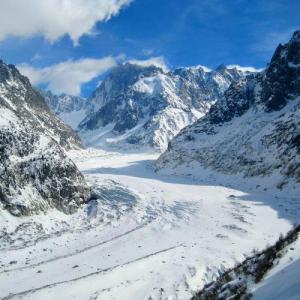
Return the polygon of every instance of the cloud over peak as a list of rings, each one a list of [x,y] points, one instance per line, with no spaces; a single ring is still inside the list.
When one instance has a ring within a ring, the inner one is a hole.
[[[42,35],[48,40],[53,42],[68,34],[74,44],[77,44],[81,36],[85,34],[91,34],[96,23],[99,22],[104,22],[108,20],[119,12],[121,8],[129,4],[133,0],[53,0],[49,1],[37,0],[0,0],[0,41],[10,36],[25,37],[31,37],[37,35]]]
[[[100,59],[95,59],[87,58],[76,60],[68,60],[49,66],[42,68],[37,68],[25,63],[17,66],[22,74],[28,77],[33,85],[45,84],[53,93],[59,94],[64,93],[74,95],[80,95],[81,89],[81,85],[87,83],[105,72],[117,64],[120,58],[108,56]]]
[[[164,57],[162,56],[158,56],[156,57],[152,57],[148,59],[144,60],[139,60],[135,59],[129,60],[127,62],[138,65],[147,67],[153,65],[162,69],[165,71],[168,71],[168,68]]]

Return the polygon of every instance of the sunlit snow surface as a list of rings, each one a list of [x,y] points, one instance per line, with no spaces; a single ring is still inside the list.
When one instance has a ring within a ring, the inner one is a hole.
[[[63,300],[68,299],[120,299],[124,300],[159,299],[189,299],[193,293],[217,275],[219,270],[233,266],[236,262],[244,259],[254,248],[261,249],[276,240],[281,232],[286,233],[300,214],[300,204],[296,198],[288,198],[288,192],[276,195],[275,191],[258,192],[235,177],[229,185],[230,177],[215,176],[199,170],[197,180],[191,175],[184,178],[168,175],[160,175],[154,172],[153,163],[158,155],[153,153],[133,154],[126,154],[89,150],[70,153],[77,165],[84,173],[99,199],[93,200],[73,215],[69,216],[53,211],[46,215],[16,219],[0,209],[0,298],[13,299]]]

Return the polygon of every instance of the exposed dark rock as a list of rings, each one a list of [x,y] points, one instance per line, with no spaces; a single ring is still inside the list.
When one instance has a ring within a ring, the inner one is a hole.
[[[288,100],[293,99],[295,96],[300,94],[300,83],[299,79],[300,73],[300,32],[298,29],[294,34],[290,42],[284,45],[279,45],[276,50],[267,69],[262,82],[262,90],[261,97],[266,106],[266,111],[276,111],[282,109],[286,105]]]
[[[67,158],[64,150],[81,148],[81,142],[76,133],[51,113],[43,98],[36,90],[32,88],[28,79],[20,74],[14,66],[7,65],[2,62],[0,66],[0,110],[2,117],[0,124],[0,205],[16,216],[33,214],[53,208],[58,209],[66,213],[73,213],[81,203],[87,201],[90,192],[83,176],[71,160]]]

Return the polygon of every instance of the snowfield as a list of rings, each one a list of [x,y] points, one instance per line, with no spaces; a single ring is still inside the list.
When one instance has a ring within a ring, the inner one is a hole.
[[[222,269],[232,267],[237,261],[241,261],[255,249],[261,250],[278,239],[280,233],[286,233],[300,216],[300,200],[284,192],[256,190],[254,181],[246,183],[237,176],[218,176],[214,173],[205,171],[183,177],[166,174],[157,174],[154,169],[154,162],[159,155],[155,153],[132,153],[126,154],[89,149],[69,153],[93,189],[94,199],[80,209],[74,215],[67,215],[54,210],[45,215],[17,218],[0,209],[0,299],[32,299],[55,300],[77,299],[102,300],[115,299],[129,300],[154,299],[188,299],[206,283],[214,279]],[[263,288],[256,293],[264,293]]]

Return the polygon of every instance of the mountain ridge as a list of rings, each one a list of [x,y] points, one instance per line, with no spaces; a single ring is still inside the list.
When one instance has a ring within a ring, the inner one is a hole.
[[[192,125],[182,130],[169,144],[168,149],[159,159],[156,164],[158,170],[166,168],[188,171],[189,163],[198,163],[203,167],[233,174],[242,172],[246,177],[261,176],[269,176],[276,173],[280,178],[275,184],[280,188],[289,182],[291,178],[299,182],[300,178],[299,166],[300,96],[300,84],[299,80],[300,70],[300,31],[296,31],[291,39],[287,44],[278,46],[268,66],[263,72],[248,76],[231,85],[225,93],[225,97],[212,106],[207,115],[202,118]]]
[[[212,103],[223,97],[225,91],[233,81],[252,73],[248,70],[243,70],[236,67],[227,68],[224,64],[213,70],[203,66],[177,68],[172,71],[166,70],[154,65],[143,66],[128,62],[116,66],[107,76],[93,93],[91,97],[86,100],[75,97],[71,97],[70,108],[77,101],[82,104],[71,112],[65,110],[64,104],[67,102],[64,95],[58,97],[53,96],[46,99],[53,111],[66,122],[78,131],[87,146],[122,148],[130,148],[149,147],[161,151],[165,150],[170,139],[184,127],[191,124],[207,112]]]

